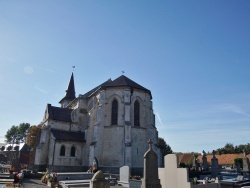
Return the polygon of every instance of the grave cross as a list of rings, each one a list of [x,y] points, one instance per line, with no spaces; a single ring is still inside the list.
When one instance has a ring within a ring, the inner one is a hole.
[[[212,153],[213,153],[213,158],[215,158],[215,153],[216,153],[214,149]]]
[[[152,145],[153,143],[151,139],[150,138],[148,142],[149,146],[149,150],[152,150]]]

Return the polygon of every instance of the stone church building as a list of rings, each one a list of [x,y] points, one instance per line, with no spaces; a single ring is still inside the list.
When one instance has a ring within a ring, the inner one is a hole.
[[[150,138],[154,144],[153,149],[159,154],[159,150],[157,146],[158,137],[158,133],[155,126],[155,118],[153,110],[151,91],[147,89],[123,75],[114,80],[110,79],[84,94],[80,94],[77,98],[75,95],[74,75],[72,73],[65,97],[60,100],[60,107],[55,107],[48,103],[41,123],[42,127],[40,143],[36,149],[35,164],[35,170],[42,170],[49,168],[55,171],[86,171],[91,165],[96,157],[100,170],[118,173],[120,167],[126,165],[130,167],[132,173],[136,174],[142,172],[143,166],[143,156],[149,147],[147,142]]]

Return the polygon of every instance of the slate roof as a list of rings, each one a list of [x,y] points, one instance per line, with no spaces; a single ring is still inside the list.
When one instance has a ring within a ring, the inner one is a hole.
[[[64,131],[52,129],[51,132],[55,138],[56,140],[67,141],[73,141],[82,142],[86,142],[85,137],[85,133],[83,132],[74,132]]]
[[[110,87],[118,87],[127,86],[131,88],[135,88],[138,89],[143,90],[149,93],[151,97],[152,98],[150,90],[140,85],[127,77],[123,75],[121,75],[121,76],[114,80],[113,81],[110,79],[107,81],[96,87],[83,95],[84,98],[90,97],[93,93],[102,88],[104,89]]]
[[[110,79],[106,81],[93,89],[89,91],[83,95],[82,96],[82,97],[87,98],[89,97],[99,89],[103,86],[109,83],[110,82],[112,82],[112,80]]]
[[[48,103],[47,108],[49,116],[49,119],[55,120],[59,121],[72,122],[71,117],[71,115],[72,109],[66,108],[56,107],[52,106],[49,104]]]
[[[61,99],[59,103],[60,103],[64,100],[68,100],[71,101],[75,99],[76,97],[75,98],[75,93],[74,78],[73,73],[72,73],[68,87],[68,89],[66,91],[65,97]]]

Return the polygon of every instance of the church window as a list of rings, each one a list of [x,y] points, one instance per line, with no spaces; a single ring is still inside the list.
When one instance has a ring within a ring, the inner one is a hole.
[[[136,100],[134,104],[134,126],[140,126],[140,105],[138,101]]]
[[[60,152],[60,156],[65,156],[65,146],[63,146],[65,145],[61,146]]]
[[[71,147],[71,151],[70,155],[71,157],[75,157],[75,154],[76,150],[74,146]]]
[[[114,99],[112,103],[112,108],[111,123],[113,125],[117,125],[118,119],[118,103],[116,99]]]

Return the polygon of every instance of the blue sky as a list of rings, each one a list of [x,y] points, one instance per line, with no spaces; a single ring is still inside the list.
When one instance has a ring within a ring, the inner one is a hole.
[[[250,64],[250,0],[211,0],[207,1],[191,0],[185,1],[171,0],[147,1],[143,0],[127,1],[107,0],[61,1],[15,1],[0,1],[0,102],[1,106],[0,113],[1,130],[0,135],[0,142],[3,142],[5,134],[10,127],[25,122],[35,125],[39,124],[42,120],[47,102],[58,107],[60,99],[64,96],[72,70],[72,66],[76,66],[74,71],[75,79],[76,94],[82,94],[110,78],[114,79],[120,76],[124,70],[126,76],[152,91],[153,98],[154,112],[156,116],[156,126],[159,133],[176,152],[209,151],[222,147],[227,143],[233,143],[234,145],[250,143],[250,80],[249,76]]]

